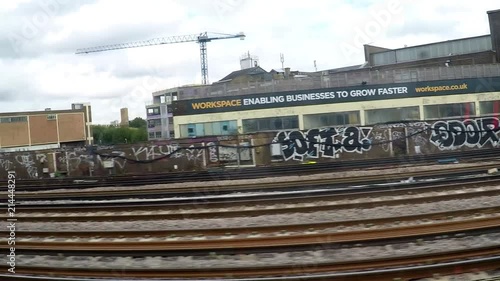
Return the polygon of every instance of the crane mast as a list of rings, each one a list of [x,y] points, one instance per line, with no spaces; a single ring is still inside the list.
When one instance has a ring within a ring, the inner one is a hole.
[[[207,41],[208,42],[215,40],[238,38],[242,40],[247,36],[242,32],[235,34],[217,34],[217,36],[210,36],[208,32],[202,32],[204,33],[196,34],[157,38],[141,41],[106,45],[87,48],[77,49],[76,54],[84,54],[107,51],[143,47],[159,45],[192,42],[196,42],[200,44],[200,54],[201,68],[202,84],[209,84],[208,75]]]

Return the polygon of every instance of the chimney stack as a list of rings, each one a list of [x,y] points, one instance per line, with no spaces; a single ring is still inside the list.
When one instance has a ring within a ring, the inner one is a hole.
[[[128,127],[129,125],[129,119],[128,112],[128,108],[121,108],[120,111],[121,119],[120,126]]]

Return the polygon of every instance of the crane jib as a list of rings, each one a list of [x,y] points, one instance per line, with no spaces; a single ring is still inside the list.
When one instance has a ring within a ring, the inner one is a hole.
[[[123,49],[143,47],[149,46],[169,44],[191,42],[195,42],[200,43],[200,54],[201,64],[202,84],[208,84],[208,61],[207,56],[206,43],[215,40],[238,38],[243,39],[247,36],[242,32],[235,34],[223,34],[223,36],[218,36],[210,37],[206,31],[202,33],[193,35],[176,36],[159,38],[143,41],[132,42],[119,44],[107,45],[76,50],[76,54],[86,54],[90,53],[107,51]]]

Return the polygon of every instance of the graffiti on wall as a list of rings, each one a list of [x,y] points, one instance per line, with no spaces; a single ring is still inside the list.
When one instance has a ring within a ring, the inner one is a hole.
[[[168,144],[166,145],[154,145],[150,146],[132,147],[132,153],[136,160],[151,160],[159,158],[163,156],[170,155],[170,158],[179,158],[183,157],[182,151],[177,150],[181,147],[176,144]]]
[[[6,170],[4,171],[8,171],[14,168],[14,163],[11,161],[7,159],[0,159],[0,168]]]
[[[120,169],[124,169],[126,164],[126,160],[120,158],[114,157],[102,157],[99,155],[94,155],[78,152],[72,151],[70,152],[65,152],[61,153],[57,159],[61,166],[69,168],[69,170],[77,170],[81,166],[88,166],[90,167],[103,166],[104,161],[113,161],[114,165]],[[111,155],[121,156],[125,156],[124,152],[118,151],[112,151]]]
[[[210,143],[207,143],[208,148],[209,160],[211,163],[215,163],[218,162],[218,149],[216,145],[216,143],[212,142],[208,142]]]
[[[487,144],[491,144],[494,148],[499,145],[499,138],[498,133],[500,130],[499,125],[499,119],[495,117],[488,117],[484,118],[459,120],[438,121],[431,125],[431,131],[430,142],[441,150],[451,150],[458,149],[462,147],[475,148],[481,148]]]
[[[22,155],[17,155],[16,154],[15,159],[18,164],[25,169],[27,173],[30,178],[37,178],[38,176],[38,169],[35,162],[34,158],[32,154],[20,154]]]
[[[203,160],[203,149],[195,149],[195,145],[191,145],[186,149],[178,150],[182,147],[177,144],[168,144],[166,145],[156,145],[136,147],[131,148],[133,156],[136,160],[152,160],[160,158],[164,156],[170,155],[169,158],[174,159],[186,158],[189,161],[197,162]]]
[[[334,128],[330,128],[312,129],[306,132],[296,131],[281,131],[274,138],[273,142],[277,142],[282,143],[282,152],[283,156],[286,161],[291,160],[302,161],[307,158],[338,158],[340,153],[344,152],[349,153],[362,153],[370,150],[372,146],[369,137],[372,131],[372,127],[356,127]]]

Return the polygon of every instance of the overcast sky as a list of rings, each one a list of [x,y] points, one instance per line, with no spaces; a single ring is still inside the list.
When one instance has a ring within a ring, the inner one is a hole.
[[[267,70],[281,67],[280,53],[284,53],[285,65],[295,70],[313,71],[316,59],[318,71],[364,63],[362,44],[369,44],[391,48],[397,48],[465,37],[489,34],[487,11],[500,8],[497,0],[423,0],[419,1],[401,0],[314,0],[308,1],[216,0],[6,0],[0,2],[0,112],[42,110],[46,108],[69,109],[72,103],[91,102],[95,124],[105,124],[118,119],[120,107],[128,107],[130,118],[145,117],[145,104],[151,101],[151,92],[181,85],[201,83],[199,47],[195,42],[77,55],[75,49],[117,43],[121,43],[177,35],[197,34],[205,31],[234,34],[242,31],[248,36],[242,41],[237,39],[219,40],[208,43],[209,79],[213,82],[240,68],[239,57],[247,52],[259,57],[261,66]]]

